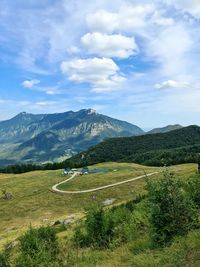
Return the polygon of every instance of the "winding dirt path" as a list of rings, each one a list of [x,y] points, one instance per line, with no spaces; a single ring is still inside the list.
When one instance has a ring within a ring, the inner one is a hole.
[[[66,180],[63,181],[54,185],[52,188],[53,191],[58,193],[67,194],[77,194],[88,193],[97,191],[105,189],[112,187],[113,187],[127,183],[137,180],[154,175],[159,173],[160,172],[155,172],[139,176],[123,181],[111,184],[108,185],[95,188],[86,190],[72,191],[66,191],[58,189],[57,187],[62,184],[66,183],[74,178],[79,173],[75,172],[71,177]]]

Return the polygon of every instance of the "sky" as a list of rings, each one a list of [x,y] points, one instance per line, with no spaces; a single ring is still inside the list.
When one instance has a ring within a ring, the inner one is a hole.
[[[200,0],[117,0],[113,1],[107,0],[39,0],[0,0],[0,120],[8,119],[20,112],[37,113],[56,113],[71,110],[75,111],[87,108],[92,108],[103,114],[133,123],[145,129],[178,123],[183,125],[200,124]]]

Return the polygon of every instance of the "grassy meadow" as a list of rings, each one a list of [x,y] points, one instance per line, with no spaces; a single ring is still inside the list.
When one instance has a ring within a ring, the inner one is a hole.
[[[79,218],[85,215],[85,210],[95,201],[101,203],[107,199],[112,198],[116,199],[115,204],[121,203],[128,200],[132,199],[138,195],[145,192],[145,179],[136,181],[116,187],[96,192],[77,195],[62,194],[52,193],[51,188],[54,184],[64,180],[67,177],[62,175],[62,170],[54,171],[36,171],[23,174],[0,174],[0,190],[6,190],[13,193],[13,199],[9,201],[0,198],[0,249],[8,242],[13,240],[25,231],[30,225],[35,226],[50,224],[59,219],[66,219],[72,216]],[[88,189],[132,178],[142,174],[152,172],[156,170],[162,170],[162,168],[148,167],[140,165],[128,163],[103,163],[92,166],[91,168],[102,168],[109,169],[109,173],[101,173],[86,175],[78,177],[66,184],[64,184],[62,189],[71,190]],[[186,164],[170,167],[180,179],[187,179],[195,172],[197,168],[195,164]],[[150,177],[154,179],[159,178],[161,174]],[[116,169],[118,171],[112,171]]]
[[[158,168],[151,167],[147,167],[135,164],[128,164],[124,163],[119,164],[113,163],[109,163],[107,164],[99,164],[94,166],[90,168],[91,170],[95,168],[100,169],[104,169],[108,170],[108,172],[91,174],[81,176],[77,176],[73,179],[66,183],[60,185],[60,186],[57,187],[62,190],[72,190],[70,191],[82,190],[91,189],[123,181],[132,178],[148,173],[153,172],[158,170]]]

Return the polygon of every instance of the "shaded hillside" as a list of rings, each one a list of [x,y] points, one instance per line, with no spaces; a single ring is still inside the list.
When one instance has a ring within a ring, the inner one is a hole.
[[[154,165],[173,164],[187,162],[192,162],[196,161],[197,154],[200,152],[200,127],[196,126],[190,126],[184,128],[166,133],[155,134],[151,134],[134,137],[120,138],[113,138],[105,141],[91,148],[85,152],[75,156],[68,160],[66,163],[69,162],[80,165],[88,165],[96,163],[109,161],[130,162],[144,163],[147,164]]]

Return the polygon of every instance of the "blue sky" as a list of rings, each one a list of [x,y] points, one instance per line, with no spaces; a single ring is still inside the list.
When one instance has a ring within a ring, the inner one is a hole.
[[[23,111],[35,113],[50,113],[87,108],[94,108],[100,113],[131,122],[145,128],[150,128],[177,123],[184,125],[195,124],[200,124],[200,70],[199,66],[200,58],[200,0],[154,0],[150,1],[136,0],[117,0],[113,1],[103,0],[90,1],[72,0],[25,0],[0,0],[0,120],[7,119]]]

